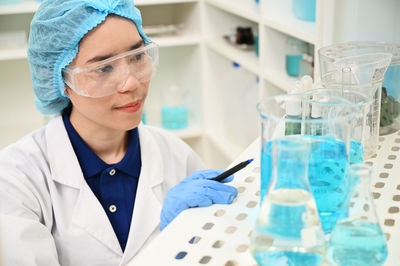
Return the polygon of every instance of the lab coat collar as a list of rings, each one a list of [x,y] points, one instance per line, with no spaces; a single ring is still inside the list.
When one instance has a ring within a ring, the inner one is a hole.
[[[164,177],[163,175],[164,171],[162,156],[162,152],[151,135],[143,125],[139,125],[139,137],[141,150],[142,166],[138,186],[129,236],[123,259],[123,263],[128,261],[133,258],[144,245],[152,233],[159,230],[160,215],[162,206],[163,196],[161,187]]]
[[[79,190],[79,195],[74,208],[72,219],[73,223],[85,230],[99,241],[122,257],[123,253],[117,238],[103,208],[87,184],[83,176],[80,166],[69,139],[61,116],[53,119],[48,125],[46,131],[46,138],[47,142],[49,163],[52,174],[52,178],[58,183],[75,188]]]
[[[48,158],[53,180],[65,185],[75,188],[80,189],[82,182],[84,179],[79,163],[74,151],[66,130],[61,116],[58,116],[49,122],[46,129],[46,137],[48,153]]]

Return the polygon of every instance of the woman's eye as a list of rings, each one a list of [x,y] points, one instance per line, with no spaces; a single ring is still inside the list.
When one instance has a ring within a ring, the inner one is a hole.
[[[101,73],[107,73],[112,71],[113,69],[113,67],[109,65],[96,69],[96,72]]]
[[[135,55],[131,57],[131,62],[133,62],[133,63],[141,61],[144,57],[144,53],[140,53],[140,54]]]

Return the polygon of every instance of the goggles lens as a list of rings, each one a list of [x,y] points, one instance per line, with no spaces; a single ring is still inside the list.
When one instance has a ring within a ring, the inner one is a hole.
[[[77,68],[69,67],[63,70],[63,74],[65,83],[78,94],[89,97],[102,97],[110,95],[121,89],[130,75],[136,78],[138,82],[143,83],[148,82],[155,73],[158,65],[158,46],[154,43],[150,43],[141,48],[135,49],[87,66]]]

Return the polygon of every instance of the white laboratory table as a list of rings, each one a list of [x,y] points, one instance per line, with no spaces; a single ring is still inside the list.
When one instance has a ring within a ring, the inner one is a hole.
[[[130,266],[151,266],[188,265],[252,266],[257,264],[249,252],[249,238],[256,219],[259,206],[260,146],[259,140],[255,140],[232,164],[233,165],[250,158],[255,158],[254,162],[236,174],[234,180],[231,184],[237,188],[239,192],[237,199],[230,205],[214,205],[209,207],[188,209],[183,212],[152,242],[127,265]],[[372,190],[381,226],[387,237],[389,250],[389,255],[384,266],[400,266],[400,251],[397,250],[400,246],[400,131],[380,138],[378,153],[366,162],[373,166]]]

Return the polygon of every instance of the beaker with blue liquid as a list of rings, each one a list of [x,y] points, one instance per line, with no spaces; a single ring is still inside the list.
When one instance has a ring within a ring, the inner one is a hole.
[[[319,95],[336,95],[349,101],[349,103],[341,101],[337,102],[331,102],[331,104],[337,104],[337,108],[354,108],[354,109],[358,115],[354,115],[354,119],[350,121],[352,129],[350,133],[350,146],[349,163],[351,164],[364,162],[365,154],[364,146],[368,152],[373,148],[368,148],[370,144],[371,130],[373,122],[374,109],[373,100],[364,92],[369,90],[366,88],[360,91],[353,89],[352,85],[332,84],[324,86],[320,84],[315,84],[313,90],[307,92],[313,100],[314,107],[318,107],[318,103]],[[324,101],[319,104],[323,105],[327,103]],[[331,98],[330,100],[335,100],[335,98]],[[369,89],[374,89],[374,86]],[[363,86],[369,86],[368,84]]]
[[[251,236],[250,250],[259,265],[300,265],[315,266],[320,265],[325,255],[324,236],[319,219],[318,213],[308,180],[308,159],[310,148],[308,139],[293,135],[275,139],[272,144],[272,165],[274,165],[268,191],[261,205],[256,224]]]
[[[163,91],[163,95],[161,111],[161,120],[163,128],[172,130],[183,129],[188,127],[189,113],[188,106],[186,102],[186,90],[178,86],[171,86],[164,89]]]
[[[376,153],[378,145],[380,114],[380,108],[382,89],[382,83],[384,75],[389,64],[390,63],[391,55],[387,53],[376,53],[372,54],[369,54],[346,56],[342,58],[337,58],[330,64],[324,61],[326,67],[321,69],[326,69],[327,73],[321,73],[322,85],[329,88],[331,86],[342,86],[346,89],[355,91],[363,94],[373,101],[373,109],[372,116],[367,118],[368,119],[365,129],[365,132],[369,135],[364,138],[364,153],[365,159],[371,158]],[[322,47],[320,50],[324,51]]]
[[[275,141],[289,136],[286,128],[289,124],[292,129],[295,124],[301,129],[292,134],[307,140],[310,150],[310,155],[306,163],[308,168],[308,178],[313,196],[315,200],[324,232],[329,233],[333,228],[341,212],[349,188],[349,184],[346,178],[346,171],[349,159],[349,147],[351,127],[351,122],[357,113],[350,105],[343,109],[337,104],[331,104],[331,102],[350,103],[346,99],[333,95],[319,95],[319,100],[315,101],[307,94],[286,94],[266,98],[256,106],[262,118],[261,175],[261,197],[260,201],[261,205],[266,195],[274,169],[277,165],[273,163],[272,153]],[[300,116],[287,116],[288,106],[300,105]],[[325,102],[324,104],[319,104],[320,101]],[[315,112],[317,104],[319,109]],[[285,172],[285,167],[280,170]]]

